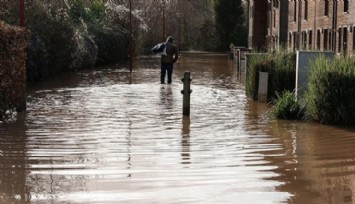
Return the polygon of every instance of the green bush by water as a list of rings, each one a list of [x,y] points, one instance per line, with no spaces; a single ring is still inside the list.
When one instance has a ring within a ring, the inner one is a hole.
[[[295,68],[296,70],[295,64],[296,58],[294,53],[289,52],[285,49],[279,49],[278,51],[270,53],[264,54],[256,54],[250,55],[250,59],[248,59],[247,77],[246,82],[246,94],[254,99],[257,99],[258,83],[259,72],[268,72],[269,79],[268,80],[268,101],[272,101],[273,99],[277,98],[276,93],[281,93],[286,90],[293,91],[295,87]]]
[[[295,53],[286,51],[285,49],[281,49],[273,54],[269,71],[269,87],[268,96],[269,100],[276,98],[276,93],[281,93],[285,91],[290,91],[290,92],[294,91],[295,87],[296,69],[296,57]]]
[[[26,28],[31,32],[29,45],[27,51],[27,79],[29,83],[44,79],[59,72],[76,70],[89,68],[96,64],[105,64],[118,63],[128,59],[128,40],[129,38],[127,21],[126,17],[128,13],[128,10],[114,2],[99,0],[53,1],[37,0],[30,3],[26,4]],[[8,23],[18,25],[18,2],[6,1],[0,2],[0,19]],[[135,25],[140,25],[141,20],[137,14],[132,14]]]
[[[276,99],[274,99],[273,104],[274,104],[270,112],[271,117],[277,119],[288,119],[292,120],[297,119],[303,119],[304,117],[304,109],[300,102],[296,100],[296,98],[294,92],[286,91],[285,91],[280,94],[276,93]]]
[[[306,102],[307,116],[324,124],[349,125],[355,125],[355,58],[340,57],[330,61],[323,56],[318,58],[311,64],[310,69],[308,88],[304,96]]]
[[[246,81],[246,94],[247,96],[252,98],[257,101],[257,90],[259,78],[258,72],[263,71],[270,69],[266,66],[270,65],[266,62],[268,62],[268,55],[263,53],[255,53],[253,54],[248,56],[247,60],[247,66]]]

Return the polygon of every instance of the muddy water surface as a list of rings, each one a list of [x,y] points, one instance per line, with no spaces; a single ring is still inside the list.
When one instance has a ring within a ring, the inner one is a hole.
[[[0,125],[0,203],[202,203],[281,203],[324,204],[355,203],[353,196],[355,188],[355,130],[291,121],[272,121],[267,116],[268,106],[250,101],[245,97],[244,84],[240,80],[232,64],[225,55],[189,54],[184,53],[176,67],[172,85],[159,85],[159,58],[144,58],[135,63],[134,71],[131,75],[127,69],[115,67],[62,75],[33,87],[29,92],[27,113],[19,115],[15,124]],[[192,71],[191,117],[182,117],[181,77],[186,70]]]

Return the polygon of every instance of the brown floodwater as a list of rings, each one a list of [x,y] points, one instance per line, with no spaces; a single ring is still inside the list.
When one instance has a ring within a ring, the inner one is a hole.
[[[0,124],[0,203],[183,203],[249,203],[329,204],[354,203],[355,177],[355,130],[351,129],[320,125],[312,122],[280,121],[271,120],[267,115],[268,105],[251,101],[245,95],[245,86],[232,63],[224,54],[192,54],[184,53],[175,68],[172,85],[159,85],[159,58],[146,56],[135,63],[132,75],[124,66],[114,66],[94,70],[63,74],[32,87],[28,92],[28,112],[19,115],[13,124]],[[191,71],[192,80],[191,117],[182,117],[182,76],[185,71]]]

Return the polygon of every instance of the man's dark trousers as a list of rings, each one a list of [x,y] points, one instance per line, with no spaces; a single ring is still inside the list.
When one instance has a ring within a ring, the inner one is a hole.
[[[161,84],[164,84],[165,82],[165,76],[167,72],[167,75],[168,79],[167,83],[170,84],[172,83],[172,79],[173,67],[173,63],[161,63]]]

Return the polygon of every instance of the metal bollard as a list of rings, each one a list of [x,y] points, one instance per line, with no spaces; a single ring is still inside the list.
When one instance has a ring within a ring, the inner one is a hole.
[[[183,115],[185,116],[189,116],[190,114],[190,96],[192,92],[192,90],[190,88],[190,84],[192,80],[190,77],[191,76],[190,72],[185,72],[184,74],[184,78],[183,78],[180,80],[184,83],[183,90],[181,92],[183,95]]]

